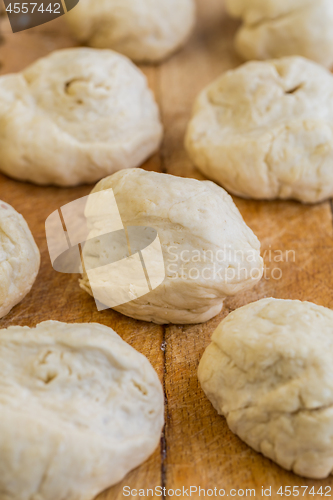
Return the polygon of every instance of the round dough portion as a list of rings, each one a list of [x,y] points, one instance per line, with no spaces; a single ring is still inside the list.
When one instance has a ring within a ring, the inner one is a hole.
[[[195,4],[193,0],[98,0],[81,0],[78,5],[66,15],[66,20],[78,40],[93,47],[102,48],[110,48],[127,56],[137,62],[159,62],[181,47],[187,40],[194,26],[195,20]]]
[[[174,323],[179,324],[201,323],[209,320],[220,312],[225,298],[250,289],[261,279],[263,271],[263,261],[260,255],[260,242],[243,220],[231,197],[221,188],[210,182],[206,182],[136,169],[128,171],[121,171],[99,182],[92,193],[96,193],[112,188],[124,228],[141,226],[156,229],[162,250],[165,272],[165,279],[160,285],[146,294],[113,308],[127,316],[160,324]],[[85,268],[99,268],[103,271],[89,280],[86,271],[81,282],[81,287],[101,302],[107,306],[111,305],[104,299],[110,296],[114,286],[107,278],[107,269],[113,244],[110,240],[97,240],[100,233],[104,234],[109,218],[92,218],[89,225],[92,229],[89,238],[97,238],[96,248],[86,244],[83,249]],[[159,263],[148,260],[151,269]],[[126,256],[119,256],[118,262]]]
[[[331,0],[227,0],[226,5],[230,14],[243,20],[243,25],[237,33],[235,43],[237,52],[245,59],[266,59],[297,55],[311,59],[328,67],[333,66],[333,34],[332,30],[333,18],[333,5]]]
[[[209,178],[219,183],[236,195],[259,199],[293,199],[310,203],[319,202],[333,196],[333,76],[327,70],[316,64],[300,57],[294,57],[262,62],[249,62],[238,68],[227,72],[202,91],[197,99],[187,132],[186,145],[189,155],[197,167]]]
[[[3,498],[26,500],[41,498],[45,500],[92,500],[100,492],[121,480],[127,473],[147,459],[158,445],[164,420],[163,403],[163,391],[157,375],[147,359],[127,344],[110,328],[97,324],[68,324],[49,321],[40,324],[35,328],[13,326],[0,332],[0,358],[1,362],[0,395],[1,418],[0,427],[0,485]]]
[[[22,215],[18,213],[8,204],[0,200],[0,318],[3,317],[29,293],[34,283],[38,273],[40,264],[40,253],[28,226]]]
[[[0,77],[0,171],[16,179],[42,184],[54,184],[62,187],[94,182],[116,171],[141,165],[159,146],[162,136],[162,127],[157,106],[143,74],[126,58],[112,51],[83,48],[59,50],[39,60],[20,73]]]
[[[250,446],[286,469],[303,476],[317,479],[327,477],[333,469],[333,311],[308,302],[268,298],[252,303],[233,312],[218,326],[212,337],[212,342],[206,350],[200,362],[198,374],[202,388],[219,414],[224,415],[231,430]]]

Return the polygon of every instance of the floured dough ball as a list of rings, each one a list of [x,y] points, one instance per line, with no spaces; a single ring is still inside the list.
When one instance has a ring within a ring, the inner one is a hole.
[[[50,321],[39,324],[35,329],[25,327],[11,327],[6,330],[0,330],[0,361],[1,365],[0,394],[1,419],[0,424],[0,487],[3,498],[26,500],[34,499],[53,500],[92,500],[100,492],[121,480],[127,473],[147,459],[158,445],[163,424],[163,391],[157,375],[147,359],[127,344],[110,328],[97,324],[69,324]]]
[[[123,255],[119,252],[116,263],[113,253],[118,234],[102,239],[97,236],[106,232],[109,216],[96,217],[96,212],[90,208],[95,214],[91,219],[92,230],[89,237],[96,243],[85,245],[83,250],[85,269],[81,286],[103,304],[133,318],[163,324],[171,323],[184,324],[205,322],[220,312],[225,298],[251,288],[262,278],[263,262],[260,256],[260,242],[245,223],[230,196],[221,187],[209,182],[134,169],[120,172],[100,181],[92,192],[96,194],[112,188],[124,228],[128,229],[132,255],[131,260],[124,261],[127,251],[126,238]],[[151,286],[150,292],[144,275],[136,275],[135,281],[130,281],[135,264],[141,270],[141,263],[137,253],[142,249],[147,252],[141,252]],[[144,233],[140,239],[136,238],[135,228],[155,229],[159,238],[148,247]],[[129,275],[129,298],[115,306],[109,300],[115,293],[122,297],[124,281]],[[108,207],[103,203],[104,214],[108,212]],[[86,269],[92,269],[89,277]],[[119,268],[124,275],[118,275]],[[143,293],[144,285],[148,290]],[[125,267],[119,267],[125,261]]]
[[[228,71],[206,88],[199,96],[196,102],[192,119],[187,130],[186,145],[189,155],[197,167],[209,178],[219,183],[236,195],[259,199],[294,199],[312,204],[333,196],[333,77],[327,70],[316,64],[300,57],[293,57],[263,62],[249,62],[234,70]]]
[[[158,148],[163,134],[158,109],[144,76],[128,59],[112,51],[82,48],[57,51],[33,64],[21,73],[2,76],[0,82],[0,170],[11,177],[40,184],[52,184],[68,186],[94,182],[115,171],[140,165]]]
[[[78,5],[66,15],[66,20],[78,40],[93,47],[113,49],[127,56],[137,62],[159,62],[181,47],[186,41],[194,27],[195,19],[195,5],[194,0],[98,0],[81,0]]]
[[[232,16],[242,19],[244,24],[237,33],[235,43],[237,51],[244,59],[265,59],[296,55],[304,56],[328,67],[333,66],[333,5],[332,0],[226,0],[227,9]]]
[[[4,316],[29,293],[34,283],[37,276],[40,264],[40,254],[34,239],[26,222],[22,216],[18,213],[8,204],[0,200],[0,319]]]
[[[269,298],[250,304],[235,311],[222,321],[212,336],[212,342],[206,350],[200,362],[198,374],[202,388],[220,415],[224,415],[231,430],[249,445],[286,469],[309,478],[323,478],[329,475],[333,469],[333,311],[311,303],[288,300],[280,300]]]

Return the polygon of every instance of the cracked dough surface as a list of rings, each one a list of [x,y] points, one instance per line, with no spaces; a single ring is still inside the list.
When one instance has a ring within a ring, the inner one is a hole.
[[[162,387],[155,371],[146,358],[127,344],[110,328],[97,324],[67,324],[48,320],[34,328],[12,326],[6,330],[0,330],[0,359],[1,363],[0,398],[1,417],[0,426],[0,487],[2,500],[28,500],[32,499],[55,500],[92,500],[98,493],[121,480],[128,472],[146,460],[158,445],[164,418],[163,406],[164,398]]]
[[[243,25],[237,33],[235,43],[236,49],[244,59],[267,59],[295,55],[299,55],[313,60],[328,67],[333,66],[333,33],[332,29],[333,19],[333,4],[330,0],[226,0],[227,9],[231,15],[243,19]]]
[[[93,47],[113,49],[127,56],[137,62],[158,62],[165,58],[182,46],[188,38],[194,26],[195,20],[195,2],[191,0],[97,0],[81,0],[78,5],[66,15],[66,20],[78,40]]]
[[[201,323],[209,320],[220,312],[226,297],[251,288],[261,279],[263,271],[263,262],[260,256],[260,242],[243,220],[231,197],[221,188],[211,182],[179,177],[136,169],[119,172],[99,182],[92,193],[112,188],[124,226],[142,226],[156,229],[160,240],[163,254],[166,276],[162,284],[147,294],[128,303],[115,307],[117,311],[134,318],[161,324],[174,323],[182,324]],[[103,244],[96,255],[87,253],[83,249],[86,264],[95,261],[101,266],[108,262],[109,248]],[[92,284],[85,273],[81,282],[81,287],[91,294]],[[93,284],[95,290],[108,288],[107,282],[97,280]],[[105,227],[106,221],[95,221],[96,228]]]
[[[0,76],[0,170],[13,178],[38,184],[54,184],[62,187],[94,182],[118,170],[141,165],[159,146],[162,135],[162,127],[159,117],[159,112],[152,93],[148,88],[145,76],[126,58],[112,51],[83,48],[56,51],[37,61],[20,73]]]
[[[316,203],[333,196],[333,76],[325,68],[298,56],[265,62],[249,62],[234,70],[228,71],[203,90],[196,101],[186,137],[186,147],[193,162],[207,177],[219,183],[234,194],[255,199],[294,199],[305,202]]]
[[[34,239],[26,222],[22,216],[18,213],[8,204],[0,200],[0,318],[4,317],[17,304],[28,294],[32,287],[37,276],[40,264],[40,254]]]
[[[328,476],[333,468],[333,311],[329,309],[307,302],[273,299],[261,300],[236,310],[224,319],[213,334],[211,343],[206,350],[200,362],[198,375],[202,388],[219,414],[224,415],[231,430],[250,446],[285,468],[302,476],[319,479]]]

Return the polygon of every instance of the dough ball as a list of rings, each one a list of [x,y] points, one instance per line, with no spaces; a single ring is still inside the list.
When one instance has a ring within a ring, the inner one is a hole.
[[[114,307],[107,301],[115,286],[121,286],[122,278],[113,279],[117,269],[112,265],[109,275],[113,282],[108,279],[108,266],[114,240],[97,238],[107,229],[108,218],[91,218],[91,232],[88,238],[95,238],[96,246],[85,244],[83,251],[86,270],[97,268],[101,271],[91,278],[85,272],[80,286],[101,302],[130,317],[160,324],[174,323],[179,324],[201,323],[209,320],[220,312],[225,298],[250,289],[262,278],[263,262],[260,256],[260,244],[257,238],[244,222],[231,197],[221,188],[211,182],[192,179],[135,169],[121,172],[100,181],[92,192],[97,193],[111,188],[114,193],[120,215],[124,227],[148,227],[157,231],[161,247],[161,261],[165,271],[165,278],[161,280],[159,285],[144,295],[138,297],[131,286],[133,300]],[[158,263],[158,259],[143,256],[149,277],[154,276],[154,270]],[[118,261],[127,256],[118,256]],[[133,247],[140,248],[140,242]],[[132,256],[136,252],[132,246]]]
[[[198,374],[202,388],[220,415],[224,415],[231,430],[250,446],[284,468],[302,476],[319,479],[328,476],[333,469],[333,311],[311,303],[288,300],[280,300],[269,298],[250,304],[235,311],[222,321],[212,336],[212,342],[206,350],[200,362]]]
[[[262,62],[249,62],[234,70],[228,71],[206,88],[197,99],[187,132],[186,145],[189,155],[197,167],[209,178],[219,183],[236,195],[259,199],[292,199],[312,203],[319,202],[333,196],[333,76],[327,70],[316,64],[300,57],[294,57]]]
[[[40,254],[37,246],[26,222],[22,216],[18,213],[8,204],[0,200],[0,319],[4,316],[29,293],[34,283],[38,273],[40,264]]]
[[[54,184],[62,187],[94,182],[118,170],[141,165],[159,146],[163,134],[157,106],[143,74],[126,58],[112,51],[82,48],[57,51],[37,61],[21,73],[8,75],[0,77],[0,170],[13,178],[38,184]]]
[[[113,49],[127,56],[137,62],[158,62],[170,55],[185,43],[194,27],[195,19],[195,0],[80,0],[79,4],[65,16],[69,25],[78,40],[93,47]]]
[[[110,328],[97,324],[68,324],[49,321],[39,324],[36,328],[12,327],[0,331],[0,359],[1,363],[0,396],[1,419],[0,424],[0,486],[2,499],[91,500],[100,492],[121,480],[127,473],[147,459],[158,445],[163,424],[163,391],[156,373],[146,358],[128,345]]]
[[[333,5],[332,0],[226,0],[226,6],[230,14],[243,20],[243,25],[239,30],[236,36],[236,49],[244,59],[265,59],[296,55],[304,56],[328,67],[333,66]]]

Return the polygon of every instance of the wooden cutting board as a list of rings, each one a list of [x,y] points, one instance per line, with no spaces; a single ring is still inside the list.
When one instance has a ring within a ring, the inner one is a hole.
[[[256,489],[256,498],[268,498],[261,493],[261,488],[272,488],[271,499],[283,498],[277,493],[280,486],[308,486],[308,490],[300,489],[300,496],[307,499],[320,498],[319,494],[311,495],[321,487],[333,487],[333,479],[318,481],[306,480],[285,471],[248,447],[229,431],[224,418],[218,416],[198,385],[196,374],[198,363],[216,326],[231,310],[264,297],[308,300],[333,309],[333,251],[331,202],[308,207],[295,202],[256,202],[234,198],[245,220],[261,240],[266,267],[265,276],[255,289],[227,301],[226,306],[220,315],[203,325],[163,327],[133,320],[111,310],[97,312],[94,301],[78,287],[78,275],[62,275],[52,269],[47,250],[44,229],[45,218],[63,205],[89,193],[91,186],[68,189],[50,187],[44,188],[14,181],[0,174],[0,198],[14,206],[28,221],[42,254],[41,270],[31,293],[5,318],[0,321],[0,329],[12,325],[33,325],[49,319],[72,322],[98,322],[111,327],[136,349],[146,355],[157,371],[165,388],[165,404],[166,427],[160,447],[148,461],[128,475],[122,482],[101,495],[100,500],[114,500],[136,497],[123,495],[124,485],[137,490],[161,486],[169,490],[193,487],[225,489],[226,495],[242,498],[242,490]],[[165,138],[160,152],[145,164],[144,168],[186,177],[203,178],[190,162],[183,147],[184,134],[194,99],[198,92],[220,73],[241,63],[234,52],[232,41],[238,25],[225,14],[223,0],[198,0],[198,25],[194,35],[184,49],[160,66],[142,66],[159,104],[165,129]],[[5,14],[1,18],[0,73],[4,74],[20,70],[30,63],[54,50],[75,45],[62,18],[40,27],[16,34],[11,33],[7,18]],[[203,498],[203,494],[193,492],[191,498]],[[167,490],[162,498],[175,498]],[[157,493],[148,498],[161,498]]]

